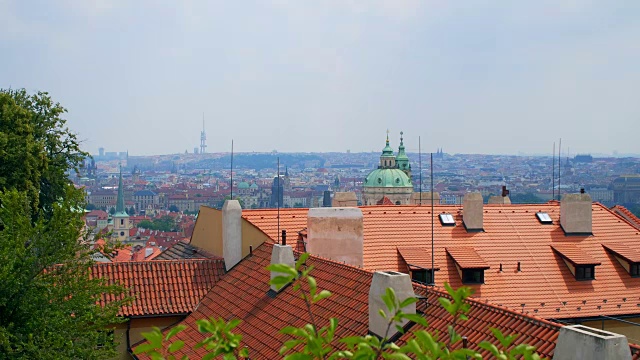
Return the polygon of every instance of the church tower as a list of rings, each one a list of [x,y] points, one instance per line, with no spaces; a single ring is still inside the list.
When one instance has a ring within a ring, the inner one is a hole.
[[[387,129],[386,145],[384,148],[380,157],[380,164],[377,169],[391,169],[396,168],[396,158],[392,149],[389,144],[389,132]]]
[[[411,177],[411,166],[409,162],[409,159],[405,152],[405,147],[403,143],[403,132],[400,132],[401,137],[400,138],[400,143],[398,153],[396,157],[396,162],[398,169],[402,170],[410,179]]]
[[[122,169],[120,168],[119,182],[116,207],[116,212],[113,216],[113,238],[117,239],[117,240],[122,242],[128,240],[130,224],[129,214],[126,211],[124,199],[122,176]]]

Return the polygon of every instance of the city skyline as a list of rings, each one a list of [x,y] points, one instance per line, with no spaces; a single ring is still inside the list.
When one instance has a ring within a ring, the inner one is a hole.
[[[441,148],[450,153],[514,154],[551,154],[552,144],[561,137],[572,153],[619,154],[638,153],[635,141],[640,106],[633,97],[639,80],[640,48],[635,40],[640,36],[640,3],[631,2],[600,3],[582,2],[558,4],[554,2],[461,4],[392,1],[303,3],[279,1],[244,4],[199,2],[171,3],[112,1],[90,2],[72,0],[35,6],[31,2],[0,1],[0,47],[5,55],[0,62],[0,87],[47,91],[68,110],[68,124],[84,141],[84,149],[96,154],[99,147],[144,155],[192,152],[199,145],[204,111],[208,153],[228,152],[233,137],[236,152],[327,152],[331,151],[378,152],[389,127],[394,148],[399,142],[399,131],[404,131],[408,151],[417,152],[419,135],[425,152]]]

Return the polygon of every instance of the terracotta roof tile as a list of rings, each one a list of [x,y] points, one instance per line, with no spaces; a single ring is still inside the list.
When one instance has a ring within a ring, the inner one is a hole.
[[[474,248],[468,247],[447,247],[446,250],[447,252],[461,269],[490,269],[489,265],[478,255]]]
[[[570,262],[575,265],[600,265],[601,263],[590,256],[579,248],[573,243],[566,243],[562,244],[556,244],[550,245],[558,254],[566,259]]]
[[[221,258],[206,251],[190,244],[180,241],[163,251],[161,254],[154,258],[154,260],[160,260],[183,259],[203,259],[207,258],[214,259],[221,259]]]
[[[635,245],[628,245],[624,243],[611,243],[607,244],[603,244],[602,246],[613,253],[632,263],[640,263],[640,252]]]
[[[251,358],[269,359],[280,358],[278,351],[288,336],[278,333],[283,326],[301,327],[310,321],[305,304],[291,287],[287,287],[274,297],[269,295],[269,273],[265,268],[270,262],[272,244],[263,244],[226,274],[211,290],[202,301],[196,310],[181,323],[187,326],[186,330],[178,334],[174,339],[185,341],[186,345],[173,355],[180,357],[201,358],[205,352],[201,349],[194,349],[195,344],[202,340],[204,336],[198,332],[196,320],[209,317],[221,317],[227,320],[237,318],[243,321],[235,330],[243,336],[242,343],[248,347]],[[306,263],[315,267],[313,274],[320,288],[332,291],[332,296],[314,305],[314,312],[318,326],[325,326],[331,317],[336,317],[340,320],[335,334],[338,339],[347,336],[368,334],[368,294],[372,276],[371,272],[311,256]],[[461,334],[469,337],[471,346],[478,350],[476,346],[480,341],[493,338],[489,327],[497,327],[507,334],[519,333],[516,344],[524,342],[537,346],[542,355],[552,357],[560,325],[524,314],[520,314],[504,308],[470,300],[471,308],[468,321],[459,323],[456,328]],[[442,290],[414,284],[416,293],[426,296],[429,303],[422,301],[417,305],[429,322],[429,331],[439,331],[444,337],[451,319],[446,310],[442,308],[436,298],[447,296]],[[407,333],[398,342],[407,341]],[[342,348],[343,344],[335,343],[336,348]],[[144,359],[149,357],[139,356]]]
[[[620,216],[628,222],[633,226],[638,229],[640,229],[640,219],[636,216],[629,210],[625,207],[620,205],[615,206],[610,209],[615,213]]]
[[[425,269],[432,269],[432,260],[431,251],[427,249],[423,248],[413,247],[403,247],[397,249],[399,254],[408,266],[413,267]],[[440,270],[437,264],[434,260],[433,267],[436,270]]]
[[[134,298],[133,302],[120,310],[119,315],[128,317],[133,316],[182,314],[191,312],[214,284],[218,281],[224,272],[224,264],[222,260],[216,259],[198,259],[196,260],[165,260],[111,263],[95,263],[91,269],[91,277],[107,279],[109,284],[119,284],[129,289],[130,293]],[[105,296],[98,301],[103,305],[111,300]]]
[[[433,216],[428,206],[362,206],[364,229],[364,268],[370,270],[387,270],[404,271],[405,265],[397,251],[397,247],[425,247],[430,249],[431,221],[434,221],[435,262],[441,267],[435,277],[437,285],[447,280],[454,288],[462,285],[453,260],[447,254],[447,247],[471,247],[492,268],[484,274],[485,284],[471,286],[476,290],[476,297],[513,308],[522,309],[546,318],[565,318],[607,315],[636,314],[639,308],[636,301],[622,301],[623,298],[637,298],[640,287],[640,278],[632,278],[628,273],[620,271],[620,263],[601,246],[613,243],[635,244],[640,241],[640,231],[599,203],[592,204],[593,223],[592,236],[566,236],[559,225],[560,205],[558,201],[543,204],[484,205],[483,233],[467,233],[462,224],[461,207],[456,205],[436,205]],[[559,256],[555,255],[550,245],[570,242],[601,264],[597,269],[596,280],[587,283],[576,280]],[[243,210],[243,217],[275,239],[277,235],[277,210]],[[299,231],[306,227],[308,209],[280,209],[281,229]],[[443,212],[453,214],[457,227],[442,226],[437,216]],[[554,222],[549,225],[539,223],[535,213],[541,211],[548,213]],[[522,271],[516,271],[518,261]],[[513,288],[520,290],[514,295]],[[501,263],[504,271],[499,271]]]

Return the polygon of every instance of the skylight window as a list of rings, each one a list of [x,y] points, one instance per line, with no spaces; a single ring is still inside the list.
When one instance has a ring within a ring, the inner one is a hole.
[[[444,214],[439,214],[439,218],[443,226],[455,226],[455,221],[453,215],[446,213],[442,213]]]
[[[544,212],[537,212],[536,215],[539,221],[543,224],[552,224],[552,220],[548,213]]]

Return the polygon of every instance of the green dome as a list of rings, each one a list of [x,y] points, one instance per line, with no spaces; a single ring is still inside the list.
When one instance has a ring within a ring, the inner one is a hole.
[[[250,185],[246,182],[240,182],[238,185],[238,189],[249,189]]]
[[[250,188],[253,189],[257,189],[259,188],[257,184],[256,183],[252,183],[254,184],[251,184]]]
[[[402,170],[398,169],[375,169],[366,177],[364,187],[413,187],[410,178]]]

